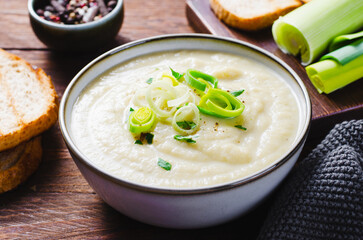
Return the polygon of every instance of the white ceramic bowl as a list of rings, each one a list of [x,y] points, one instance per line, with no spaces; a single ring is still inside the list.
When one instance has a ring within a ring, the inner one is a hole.
[[[158,226],[174,228],[196,228],[212,226],[237,218],[254,207],[270,194],[287,175],[295,163],[300,153],[306,139],[311,119],[311,110],[310,99],[302,81],[295,72],[279,59],[264,50],[244,42],[231,39],[200,34],[178,34],[154,37],[133,42],[120,46],[98,57],[81,70],[74,78],[66,89],[61,102],[59,115],[60,127],[65,141],[76,164],[87,181],[103,200],[120,212],[139,221]],[[70,129],[72,109],[81,91],[98,76],[118,64],[143,55],[157,52],[182,49],[195,50],[211,50],[232,53],[250,58],[262,63],[282,77],[291,88],[298,102],[300,116],[297,137],[293,145],[285,155],[273,164],[248,177],[224,184],[208,187],[185,189],[169,189],[145,186],[116,178],[97,167],[80,151],[72,137],[71,127]]]

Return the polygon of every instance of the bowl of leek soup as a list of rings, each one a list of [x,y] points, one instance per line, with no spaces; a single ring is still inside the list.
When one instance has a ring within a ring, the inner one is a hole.
[[[237,40],[201,34],[176,34],[147,38],[120,46],[98,57],[82,69],[69,84],[61,101],[60,114],[60,127],[67,146],[77,166],[90,185],[105,202],[120,212],[132,218],[152,225],[173,228],[198,228],[217,225],[238,217],[247,212],[270,194],[286,176],[295,163],[305,142],[311,119],[311,109],[309,97],[303,83],[296,73],[280,60],[265,50]]]

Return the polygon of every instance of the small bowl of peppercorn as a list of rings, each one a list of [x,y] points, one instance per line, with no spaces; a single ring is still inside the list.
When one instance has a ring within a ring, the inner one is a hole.
[[[86,51],[103,46],[113,40],[120,30],[123,20],[124,13],[123,0],[28,0],[28,8],[31,26],[34,32],[39,39],[41,41],[51,49],[62,51]]]

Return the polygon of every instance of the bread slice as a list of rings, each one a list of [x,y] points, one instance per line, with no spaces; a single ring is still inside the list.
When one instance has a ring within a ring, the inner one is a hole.
[[[40,68],[34,70],[30,64],[20,58],[1,49],[0,50],[0,152],[14,147],[20,143],[26,141],[48,129],[57,121],[58,111],[58,98],[56,92],[49,76]]]
[[[13,189],[26,180],[38,167],[41,161],[42,153],[41,138],[42,137],[38,136],[11,149],[5,150],[7,151],[0,152],[0,193],[2,193]]]
[[[232,27],[244,30],[251,31],[259,30],[272,25],[272,24],[278,17],[283,15],[302,5],[301,1],[297,0],[210,0],[210,5],[217,17],[228,25]]]

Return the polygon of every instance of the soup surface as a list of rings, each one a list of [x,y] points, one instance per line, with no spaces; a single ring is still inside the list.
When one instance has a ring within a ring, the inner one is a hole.
[[[228,182],[248,176],[270,165],[285,155],[295,140],[298,126],[299,112],[296,100],[289,87],[280,77],[265,66],[250,59],[226,53],[203,51],[177,51],[143,56],[117,66],[93,81],[81,94],[73,108],[71,125],[73,138],[81,152],[96,166],[114,176],[132,182],[156,187],[189,188],[210,186]],[[179,134],[167,121],[159,121],[151,132],[154,136],[152,144],[135,144],[136,136],[129,131],[127,123],[131,108],[136,109],[143,103],[143,91],[150,85],[147,80],[160,78],[164,72],[170,74],[170,68],[183,74],[188,69],[196,69],[214,76],[219,80],[218,87],[229,91],[246,90],[238,97],[246,106],[241,116],[226,119],[200,114],[200,126],[197,132],[192,136],[196,143],[181,142],[174,139],[175,134]],[[168,171],[158,165],[160,158],[171,164],[171,169]],[[242,125],[245,129],[236,128]]]

